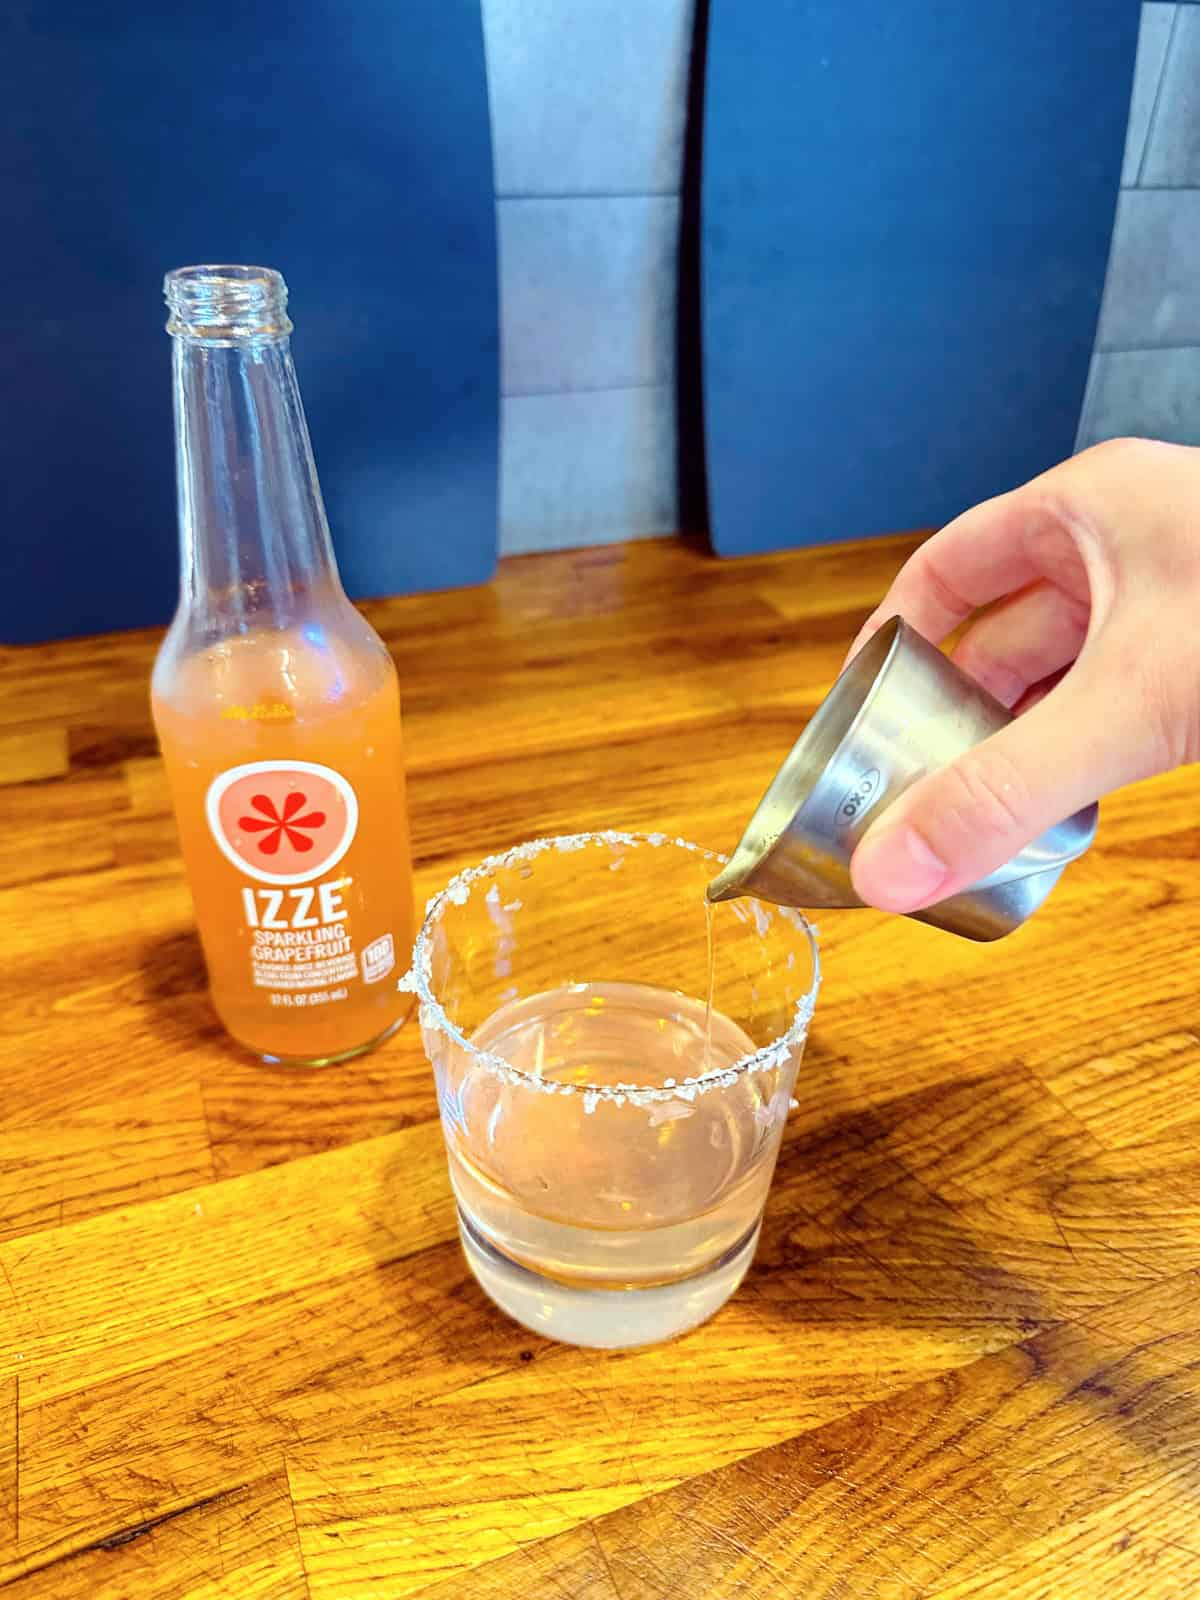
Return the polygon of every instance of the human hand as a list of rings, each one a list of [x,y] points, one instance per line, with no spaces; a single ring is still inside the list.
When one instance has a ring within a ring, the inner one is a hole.
[[[950,765],[915,782],[864,835],[850,865],[855,889],[863,900],[882,909],[907,913],[948,897],[1003,864],[1047,828],[1123,784],[1200,759],[1200,450],[1130,438],[1096,446],[1010,493],[976,506],[940,531],[909,559],[856,639],[851,657],[888,618],[899,614],[936,644],[985,605],[953,650],[954,661],[1017,714],[1016,720]]]

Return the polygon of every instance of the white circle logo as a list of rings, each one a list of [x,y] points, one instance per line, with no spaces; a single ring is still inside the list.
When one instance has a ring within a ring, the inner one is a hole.
[[[348,851],[357,830],[358,804],[354,789],[341,774],[326,766],[310,762],[282,760],[249,763],[226,770],[213,780],[206,795],[206,816],[212,835],[221,852],[238,870],[265,884],[290,885],[306,882],[333,868]]]

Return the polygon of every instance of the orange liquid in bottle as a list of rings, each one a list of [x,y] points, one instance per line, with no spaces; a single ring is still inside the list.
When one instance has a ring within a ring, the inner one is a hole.
[[[406,1015],[412,1000],[397,991],[397,978],[406,970],[414,932],[412,883],[396,675],[382,643],[362,624],[364,639],[315,650],[301,629],[225,641],[156,675],[154,709],[216,1010],[232,1036],[259,1055],[315,1063],[342,1058],[372,1046]]]

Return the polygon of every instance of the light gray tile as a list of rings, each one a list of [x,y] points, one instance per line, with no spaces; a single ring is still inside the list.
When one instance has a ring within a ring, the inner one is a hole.
[[[678,190],[680,182],[688,64],[694,0],[482,0],[497,194],[619,193]]]
[[[1099,353],[1093,359],[1078,444],[1080,449],[1105,439],[1129,435],[1161,439],[1181,444],[1200,445],[1200,347]]]
[[[1141,183],[1169,185],[1200,185],[1200,8],[1185,6],[1180,8],[1175,22],[1140,177]]]
[[[1075,452],[1081,451],[1097,441],[1093,429],[1094,404],[1098,385],[1101,362],[1103,358],[1097,353],[1093,353],[1090,364],[1075,442]]]
[[[588,546],[676,531],[677,519],[675,400],[673,388],[660,387],[548,396],[511,397],[502,401],[501,428],[500,550],[505,553]]]
[[[1142,5],[1139,36],[1121,181],[1122,185],[1131,186],[1137,183],[1152,110],[1154,106],[1176,7],[1172,4],[1159,3],[1149,0]]]
[[[606,388],[669,381],[673,367],[679,203],[675,196],[500,201],[498,207],[501,299],[502,393],[525,394],[584,388]]]
[[[1200,190],[1126,190],[1119,196],[1106,285],[1098,332],[1098,348],[1130,348],[1200,343]]]

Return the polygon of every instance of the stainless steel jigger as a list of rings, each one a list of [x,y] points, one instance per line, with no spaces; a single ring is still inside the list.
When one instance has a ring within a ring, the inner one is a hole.
[[[725,901],[748,893],[776,903],[808,909],[863,907],[848,874],[851,855],[867,828],[917,779],[946,765],[1012,720],[1011,713],[905,622],[897,617],[880,629],[847,666],[786,759],[753,816],[730,861],[707,889],[710,900]],[[1022,924],[1045,900],[1067,864],[1084,853],[1094,838],[1098,812],[1094,804],[1047,831],[1007,864],[957,894],[913,915],[918,920],[980,942],[1000,938]]]

